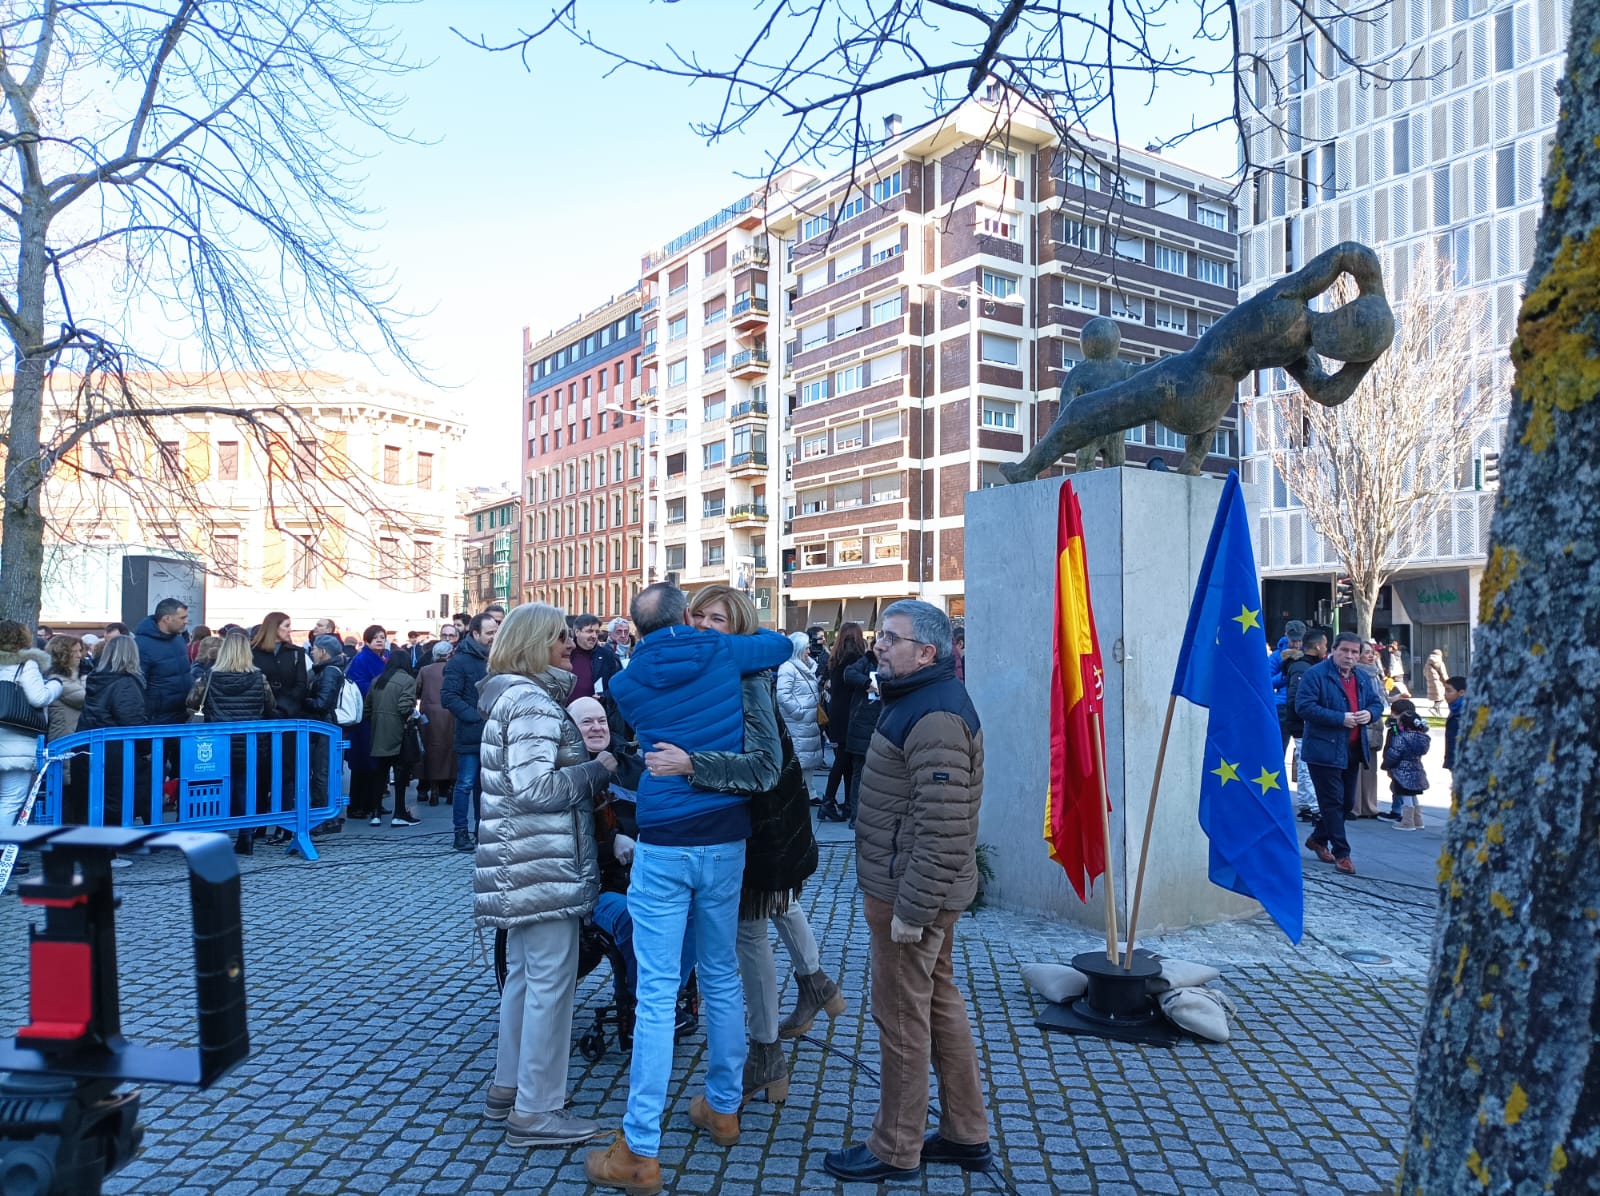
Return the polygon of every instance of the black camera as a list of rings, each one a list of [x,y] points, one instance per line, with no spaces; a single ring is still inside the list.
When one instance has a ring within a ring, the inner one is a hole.
[[[133,1157],[143,1132],[137,1122],[139,1092],[116,1090],[125,1080],[207,1087],[248,1055],[239,874],[229,840],[223,835],[139,829],[27,825],[0,828],[0,847],[12,845],[42,855],[42,873],[18,884],[21,903],[44,909],[44,929],[29,928],[30,984],[29,1021],[10,1042],[0,1041],[0,1098],[0,1190],[11,1196],[96,1196],[105,1177]],[[114,916],[119,900],[113,893],[111,865],[119,852],[176,849],[188,862],[198,1017],[198,1048],[193,1053],[138,1045],[122,1036]]]

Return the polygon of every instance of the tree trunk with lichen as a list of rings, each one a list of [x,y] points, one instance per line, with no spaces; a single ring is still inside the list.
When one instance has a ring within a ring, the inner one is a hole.
[[[1457,797],[1439,870],[1443,903],[1411,1125],[1397,1192],[1446,1196],[1471,1193],[1600,1193],[1600,660],[1600,0],[1574,0],[1562,113],[1546,186],[1546,207],[1513,352],[1516,380],[1488,567],[1482,582],[1473,674],[1457,751]]]

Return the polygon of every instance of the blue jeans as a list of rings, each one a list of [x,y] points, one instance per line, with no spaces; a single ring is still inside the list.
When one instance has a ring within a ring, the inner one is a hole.
[[[607,891],[600,894],[592,917],[595,925],[609,936],[622,954],[626,965],[625,976],[614,977],[615,999],[621,1004],[625,995],[632,996],[637,992],[637,962],[633,942],[633,923],[626,894]],[[693,922],[692,911],[680,958],[679,989],[687,985],[696,964],[691,938]]]
[[[743,841],[698,847],[668,847],[639,842],[635,849],[628,900],[633,926],[638,975],[636,1019],[627,1109],[623,1128],[629,1147],[637,1154],[655,1158],[659,1153],[662,1117],[673,1063],[675,1009],[686,928],[692,910],[695,952],[707,1039],[706,1100],[717,1113],[737,1113],[743,1100],[743,1068],[747,1052],[743,996],[736,955],[738,905],[746,855]]]
[[[457,753],[457,775],[452,797],[453,826],[455,830],[467,830],[472,823],[470,816],[475,797],[481,794],[480,767],[480,757],[476,754]]]

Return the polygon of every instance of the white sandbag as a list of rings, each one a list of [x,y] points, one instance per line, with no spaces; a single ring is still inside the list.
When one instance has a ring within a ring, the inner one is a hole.
[[[1229,1016],[1237,1014],[1233,1003],[1223,992],[1201,987],[1179,987],[1161,994],[1158,999],[1164,1015],[1181,1028],[1209,1041],[1226,1042],[1230,1037]]]
[[[1149,991],[1158,994],[1173,989],[1202,986],[1221,977],[1220,971],[1210,966],[1186,961],[1157,957],[1161,970],[1160,977],[1150,980]]]
[[[1022,977],[1028,988],[1055,1003],[1064,1003],[1081,995],[1086,991],[1088,981],[1084,974],[1067,965],[1033,963],[1022,966]]]

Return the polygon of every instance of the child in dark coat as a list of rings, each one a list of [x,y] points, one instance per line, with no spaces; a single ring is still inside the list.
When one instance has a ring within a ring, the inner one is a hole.
[[[1413,701],[1402,698],[1392,702],[1386,740],[1382,755],[1382,766],[1391,776],[1391,790],[1397,802],[1403,805],[1401,820],[1393,826],[1398,830],[1418,830],[1425,826],[1416,797],[1428,789],[1428,780],[1420,758],[1427,753],[1431,743],[1428,725],[1417,713]]]

